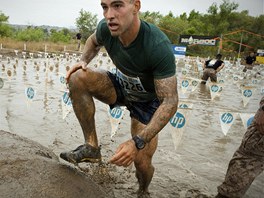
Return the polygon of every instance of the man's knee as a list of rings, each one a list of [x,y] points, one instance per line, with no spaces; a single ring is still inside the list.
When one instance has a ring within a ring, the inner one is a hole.
[[[156,150],[157,146],[157,138],[153,139],[151,143],[149,143],[145,149],[147,150],[142,150],[136,158],[134,162],[135,163],[135,167],[139,170],[147,170],[155,167],[152,166],[152,158]]]
[[[151,163],[151,160],[150,159],[146,159],[140,158],[141,159],[136,159],[134,162],[136,169],[140,171],[146,171],[152,168],[154,168]]]
[[[80,69],[76,71],[70,75],[69,80],[69,85],[70,89],[71,87],[81,85],[79,84],[83,83],[85,77],[84,77],[85,75],[84,74],[85,72],[81,69]]]
[[[99,77],[97,77],[97,73],[92,70],[88,68],[86,70],[80,69],[79,69],[70,75],[69,80],[69,87],[70,91],[74,89],[76,89],[76,87],[80,90],[84,89],[84,90],[88,91],[91,90],[91,91],[95,89],[97,80],[98,82]]]

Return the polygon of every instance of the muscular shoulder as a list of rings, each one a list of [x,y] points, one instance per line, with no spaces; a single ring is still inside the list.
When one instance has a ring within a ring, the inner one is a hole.
[[[111,38],[111,35],[106,23],[105,19],[102,19],[99,23],[96,30],[96,37],[98,44],[102,45],[104,44],[106,40]]]
[[[175,62],[175,58],[173,53],[171,41],[168,38],[159,28],[152,24],[142,21],[141,23],[143,31],[142,32],[144,39],[142,40],[144,44],[145,49],[144,49],[146,57],[147,57],[147,63],[151,66],[153,70],[153,74],[155,78],[162,78],[171,76],[175,74],[175,69],[176,67]]]
[[[146,21],[141,21],[142,28],[144,33],[144,43],[148,45],[149,47],[149,45],[153,48],[154,48],[161,45],[170,45],[171,43],[167,36],[157,27],[154,25],[150,23],[144,22]]]

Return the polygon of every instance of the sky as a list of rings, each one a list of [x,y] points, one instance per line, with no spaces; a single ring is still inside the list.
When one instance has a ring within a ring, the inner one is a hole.
[[[10,24],[33,25],[33,26],[46,25],[56,26],[70,28],[76,28],[75,22],[80,15],[79,13],[82,8],[83,9],[97,16],[99,20],[103,18],[102,11],[100,4],[100,0],[0,0],[0,11],[10,18],[8,21]],[[141,11],[159,12],[164,15],[168,14],[171,10],[174,16],[178,16],[185,12],[188,14],[192,10],[198,11],[203,14],[207,13],[208,8],[215,2],[219,5],[223,2],[219,0],[147,0],[141,0]],[[258,16],[264,14],[264,0],[230,0],[230,2],[235,2],[239,4],[237,11],[248,10],[250,16]]]

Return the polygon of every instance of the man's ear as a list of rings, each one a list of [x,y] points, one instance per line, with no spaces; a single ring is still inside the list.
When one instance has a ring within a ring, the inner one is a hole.
[[[140,0],[135,0],[134,5],[134,12],[135,14],[138,13],[141,7],[141,4]]]

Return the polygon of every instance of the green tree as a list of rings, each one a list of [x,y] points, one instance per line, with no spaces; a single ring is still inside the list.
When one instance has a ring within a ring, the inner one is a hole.
[[[37,41],[35,42],[43,41],[45,38],[45,34],[43,30],[43,29],[37,27],[33,28],[32,27],[28,27],[28,28],[23,30],[19,30],[16,34],[15,38],[18,40],[23,41]]]
[[[141,19],[153,24],[158,25],[160,21],[163,16],[158,12],[151,12],[148,11],[140,13],[140,17]]]
[[[264,24],[264,15],[260,15],[253,20],[252,19],[251,28],[250,30],[246,28],[245,29],[252,32],[251,37],[248,41],[248,44],[252,46],[255,46],[255,50],[260,49],[264,49],[264,28],[263,30]]]
[[[10,37],[12,33],[12,29],[8,24],[8,22],[9,16],[7,16],[3,13],[0,10],[0,37]]]
[[[189,14],[188,18],[187,18],[189,22],[193,20],[200,20],[202,16],[197,10],[197,12],[194,10],[192,10]]]
[[[174,17],[172,13],[170,11],[170,13],[162,18],[161,19],[159,25],[158,25],[168,37],[171,41],[172,43],[177,44],[179,39],[179,35],[182,34],[183,34],[184,30],[188,29],[189,26],[187,21],[183,20],[179,17]]]
[[[187,21],[187,15],[185,11],[184,13],[180,15],[180,19]]]
[[[187,19],[187,20],[189,23],[188,28],[183,31],[184,34],[202,35],[207,35],[205,31],[204,32],[206,25],[203,21],[203,15],[202,15],[194,10],[192,10],[189,15]]]
[[[69,31],[65,28],[59,31],[57,31],[53,29],[52,28],[51,33],[49,39],[49,40],[55,43],[61,42],[65,43],[69,43],[71,39],[70,31]]]
[[[209,32],[213,35],[221,35],[219,34],[224,33],[229,29],[229,25],[228,20],[231,15],[231,13],[237,9],[239,5],[239,4],[233,2],[231,3],[230,4],[229,0],[223,0],[222,4],[219,5],[219,8],[216,3],[214,3],[209,7],[208,11],[208,15],[205,15],[206,24],[208,24],[207,27],[207,32]]]
[[[81,8],[80,15],[76,20],[76,25],[82,35],[82,40],[86,40],[95,30],[97,25],[98,19],[97,20],[97,15],[94,15],[89,12],[82,9]]]

